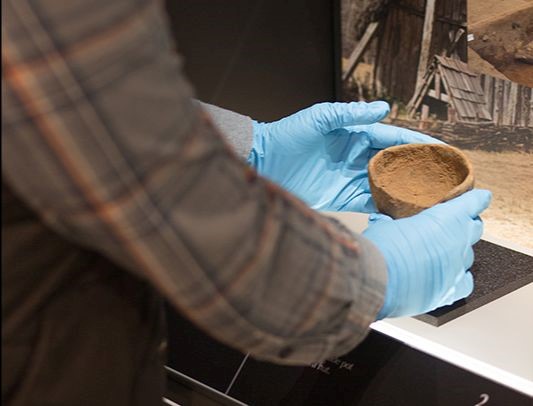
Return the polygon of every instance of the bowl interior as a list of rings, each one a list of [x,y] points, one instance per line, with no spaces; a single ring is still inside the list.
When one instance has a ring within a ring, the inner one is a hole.
[[[392,197],[421,206],[428,207],[444,199],[449,192],[463,183],[469,175],[470,169],[468,163],[463,155],[454,148],[437,144],[413,144],[404,146],[391,148],[383,151],[382,156],[374,163],[374,176],[376,184]]]

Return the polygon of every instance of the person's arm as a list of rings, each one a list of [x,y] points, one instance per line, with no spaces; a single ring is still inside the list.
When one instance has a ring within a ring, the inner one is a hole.
[[[260,177],[230,150],[202,110],[193,102],[191,90],[172,51],[159,3],[148,1],[78,1],[61,2],[15,0],[3,2],[3,95],[2,176],[45,221],[65,236],[110,257],[125,268],[150,280],[178,309],[213,336],[256,357],[282,363],[303,364],[338,356],[354,348],[365,336],[383,303],[386,275],[384,259],[371,242],[330,222],[278,187]]]
[[[250,117],[210,104],[198,101],[199,106],[208,113],[212,122],[226,141],[234,150],[238,156],[245,160],[247,159],[252,148],[253,138],[253,121]]]

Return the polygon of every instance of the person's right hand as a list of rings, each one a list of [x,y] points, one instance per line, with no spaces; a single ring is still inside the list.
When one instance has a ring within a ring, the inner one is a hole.
[[[452,200],[437,205],[411,217],[395,220],[381,214],[374,214],[370,216],[369,226],[362,234],[374,243],[384,256],[387,265],[388,279],[384,304],[377,317],[378,320],[389,317],[411,316],[428,312],[444,305],[448,305],[469,295],[473,290],[473,276],[469,270],[474,262],[474,255],[472,247],[482,236],[483,224],[479,216],[488,206],[491,200],[491,192],[477,189],[468,192]]]

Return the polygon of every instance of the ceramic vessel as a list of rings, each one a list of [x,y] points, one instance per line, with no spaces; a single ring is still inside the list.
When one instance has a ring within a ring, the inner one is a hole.
[[[407,144],[383,149],[370,160],[368,168],[371,193],[378,210],[394,218],[399,218],[411,216],[438,203],[449,200],[473,188],[474,184],[474,177],[472,165],[463,152],[457,148],[443,144]]]

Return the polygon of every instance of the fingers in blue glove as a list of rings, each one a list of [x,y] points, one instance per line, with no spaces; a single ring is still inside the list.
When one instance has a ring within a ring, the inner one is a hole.
[[[468,229],[469,233],[469,241],[471,245],[477,243],[481,238],[483,233],[484,227],[483,221],[481,220],[480,215],[483,211],[487,209],[490,204],[492,198],[492,194],[489,190],[475,189],[466,193],[449,201],[438,205],[434,207],[435,211],[444,210],[448,211],[453,210],[465,214],[471,218],[471,225]]]
[[[474,252],[471,246],[466,250],[464,262],[466,270],[470,269],[472,266],[474,262]]]
[[[446,304],[450,304],[469,295],[473,289],[473,277],[469,271],[474,261],[474,253],[472,247],[480,238],[483,231],[483,224],[479,216],[490,204],[491,192],[483,190],[473,190],[459,197],[425,210],[417,215],[399,220],[393,220],[381,214],[371,214],[369,228],[362,233],[379,247],[386,261],[389,277],[384,305],[378,317],[393,317],[413,315],[429,311]]]
[[[470,237],[470,243],[473,245],[478,242],[481,238],[483,234],[484,226],[483,222],[480,217],[475,218],[471,221],[474,223],[472,227],[472,232]]]
[[[462,276],[435,307],[433,310],[442,306],[449,305],[454,303],[459,300],[463,299],[467,297],[473,292],[474,286],[474,282],[472,273],[468,271]]]
[[[301,198],[311,206],[319,210],[342,210],[372,212],[376,209],[369,190],[366,166],[372,150],[368,148],[368,141],[353,136],[345,127],[360,124],[373,124],[383,119],[389,113],[389,105],[385,102],[379,101],[370,103],[359,102],[345,103],[320,103],[272,123],[252,122],[253,134],[253,142],[248,161],[258,172]],[[356,162],[349,157],[354,154],[360,157]]]
[[[377,101],[369,103],[361,102],[339,103],[320,103],[300,112],[303,114],[312,114],[311,118],[316,125],[319,134],[324,135],[334,130],[350,126],[362,124],[371,124],[376,123],[382,120],[386,117],[390,110],[389,104],[383,101]]]
[[[390,217],[384,214],[380,213],[371,213],[369,216],[368,220],[369,224],[374,224],[380,221],[390,221],[394,220]]]
[[[474,282],[472,273],[468,270],[464,275],[462,279],[456,284],[455,288],[456,288],[454,300],[453,299],[452,303],[456,301],[467,297],[473,292],[474,286]]]
[[[492,194],[489,190],[477,189],[473,189],[447,202],[438,205],[434,207],[435,211],[442,210],[450,211],[451,210],[464,212],[473,219],[477,219],[483,211],[487,209],[490,204],[492,198]]]
[[[370,192],[363,190],[363,192],[352,198],[345,199],[345,203],[337,205],[337,211],[342,211],[368,213],[376,212],[376,208]],[[344,198],[343,194],[339,194],[337,198],[339,201]]]
[[[371,126],[368,131],[370,143],[370,146],[375,149],[383,149],[392,146],[413,143],[432,143],[443,144],[442,141],[419,132],[408,129],[395,126],[378,123]]]

